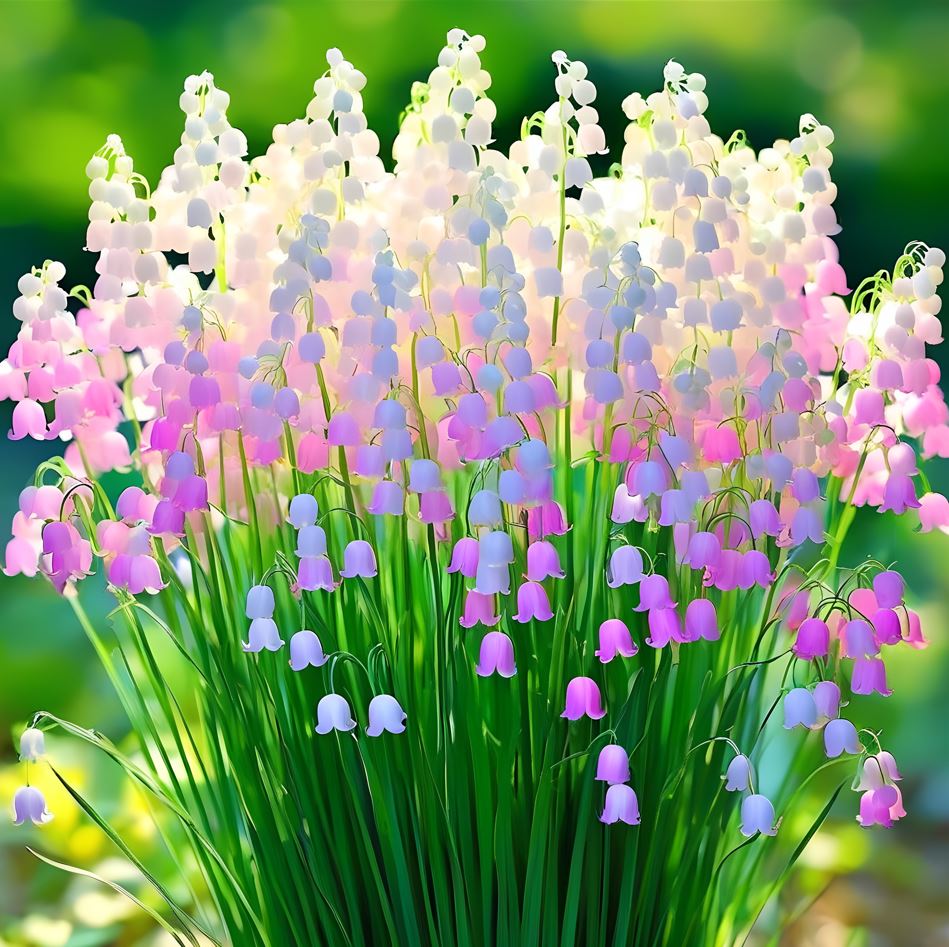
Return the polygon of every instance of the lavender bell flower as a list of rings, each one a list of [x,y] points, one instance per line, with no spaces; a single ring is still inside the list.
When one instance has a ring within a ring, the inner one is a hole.
[[[547,594],[542,585],[538,583],[529,581],[521,584],[517,593],[518,610],[513,619],[521,623],[526,623],[532,620],[547,621],[551,619],[553,615]]]
[[[320,640],[314,632],[305,629],[295,633],[290,640],[290,667],[295,671],[300,671],[309,666],[319,667],[325,664],[328,660],[324,653]]]
[[[655,609],[673,609],[675,605],[670,596],[668,582],[664,575],[654,574],[643,578],[640,584],[640,602],[633,610],[638,611],[643,611]]]
[[[317,725],[315,729],[317,733],[323,735],[335,730],[344,731],[350,731],[356,726],[356,722],[352,717],[349,705],[345,698],[332,692],[320,699],[317,708]]]
[[[816,618],[808,618],[803,622],[798,630],[795,642],[792,649],[795,655],[801,660],[813,660],[819,657],[827,657],[829,650],[830,635],[828,626],[823,620]]]
[[[578,676],[569,681],[566,691],[566,705],[561,717],[574,721],[586,716],[592,719],[600,719],[605,716],[599,689],[596,683],[588,677]]]
[[[626,624],[621,619],[608,619],[601,624],[599,630],[599,648],[594,652],[603,664],[607,664],[618,654],[624,657],[632,657],[638,652],[638,648],[632,639],[631,634]]]
[[[613,552],[609,563],[607,584],[612,588],[617,588],[623,585],[637,584],[643,577],[643,562],[642,555],[638,548],[630,545],[621,545]]]
[[[244,652],[256,653],[263,650],[278,651],[285,643],[280,637],[277,626],[273,618],[253,618],[248,633],[248,641],[242,644]]]
[[[377,576],[377,567],[375,555],[371,545],[366,540],[353,540],[344,549],[344,565],[339,574],[345,578],[352,578],[358,576],[365,578],[371,578]]]
[[[673,608],[651,608],[648,614],[648,624],[650,633],[645,642],[653,648],[662,648],[671,641],[681,642],[685,640],[682,633],[681,622],[677,611]]]
[[[495,673],[505,678],[510,678],[516,674],[516,668],[513,644],[508,636],[502,632],[489,632],[483,637],[480,648],[479,661],[476,667],[476,673],[482,677],[488,677]]]
[[[301,558],[322,556],[326,554],[327,550],[326,534],[322,527],[315,525],[307,525],[300,528],[297,535],[296,555]]]
[[[527,578],[532,581],[539,582],[547,578],[564,578],[565,574],[561,567],[557,550],[549,541],[541,540],[529,544],[527,551]]]
[[[826,755],[830,758],[837,758],[844,752],[851,754],[859,754],[862,749],[856,729],[852,722],[842,718],[829,720],[824,730],[824,743]]]
[[[847,656],[853,658],[871,657],[879,653],[879,646],[875,640],[874,631],[870,623],[862,619],[853,619],[847,623],[844,629],[844,643]]]
[[[814,697],[811,692],[803,688],[795,688],[784,697],[784,729],[792,729],[798,726],[808,729],[815,727],[817,723],[817,709]]]
[[[268,585],[257,585],[250,588],[247,594],[245,614],[249,619],[272,618],[275,605],[273,591]]]
[[[468,521],[470,526],[499,527],[503,522],[503,517],[500,499],[496,492],[488,490],[480,490],[474,494],[469,504],[468,513]]]
[[[724,788],[728,791],[744,791],[750,788],[754,777],[752,765],[747,756],[740,754],[734,757],[727,768],[725,776],[726,784]]]
[[[297,579],[297,588],[309,591],[315,591],[319,590],[332,591],[337,587],[334,579],[332,566],[327,556],[326,555],[302,557],[298,566]]]
[[[714,603],[708,599],[695,599],[688,604],[686,609],[684,638],[688,641],[697,641],[700,637],[710,641],[719,640],[720,635]]]
[[[839,713],[841,695],[839,687],[834,681],[821,681],[813,688],[813,695],[818,714],[818,723],[824,722],[835,719]]]
[[[368,712],[369,725],[366,730],[367,736],[376,737],[385,731],[395,734],[399,734],[405,731],[406,714],[396,699],[387,693],[373,697],[369,705]]]
[[[599,820],[605,824],[613,824],[620,821],[628,825],[640,825],[640,816],[637,797],[635,792],[630,786],[618,783],[610,786],[607,790],[603,812]]]
[[[21,761],[37,762],[45,753],[45,736],[43,731],[33,727],[28,727],[22,733],[20,739],[20,748],[19,757]]]
[[[878,693],[884,696],[890,696],[893,692],[887,687],[885,666],[882,659],[876,658],[858,658],[854,660],[851,682],[851,689],[854,694],[868,695],[872,693]]]
[[[459,622],[464,628],[470,628],[479,623],[488,626],[495,626],[500,620],[500,615],[496,613],[494,596],[482,594],[471,588],[466,595],[464,610]]]
[[[21,825],[28,820],[37,825],[41,825],[50,822],[55,816],[47,809],[45,799],[40,790],[31,786],[25,786],[18,789],[15,793],[13,803],[13,820],[15,825]]]
[[[289,505],[288,522],[294,527],[298,529],[303,527],[315,525],[319,515],[319,507],[316,498],[310,494],[299,494],[292,498]]]
[[[602,748],[598,756],[595,780],[604,781],[610,784],[626,783],[630,778],[629,759],[628,754],[625,748],[616,744],[608,744]]]
[[[751,837],[758,833],[771,836],[776,835],[775,814],[773,805],[767,797],[759,794],[753,794],[746,797],[742,803],[740,832],[746,837]]]
[[[888,784],[884,784],[875,789],[865,792],[861,797],[859,814],[856,821],[863,827],[870,827],[874,825],[880,825],[887,828],[892,827],[892,822],[902,817],[905,813],[902,804],[901,794],[898,788]]]
[[[894,609],[902,605],[905,591],[903,577],[895,571],[884,571],[875,576],[873,580],[873,589],[879,608]]]
[[[451,560],[447,570],[450,573],[459,573],[467,578],[476,578],[479,556],[479,548],[477,539],[469,537],[463,537],[456,542],[453,548]]]

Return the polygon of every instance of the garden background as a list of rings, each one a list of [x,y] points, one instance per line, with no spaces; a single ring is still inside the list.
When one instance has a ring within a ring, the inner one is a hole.
[[[551,102],[554,72],[549,54],[558,47],[588,64],[606,137],[618,155],[625,120],[619,105],[628,92],[658,89],[663,65],[670,57],[707,76],[711,128],[723,137],[742,127],[756,149],[796,134],[799,116],[809,111],[833,128],[840,253],[851,284],[894,261],[912,238],[949,250],[949,189],[947,179],[949,72],[939,66],[949,52],[949,5],[943,2],[815,3],[797,0],[627,2],[623,0],[458,2],[427,0],[323,0],[246,3],[101,0],[0,0],[0,347],[4,352],[19,326],[10,312],[18,276],[49,257],[67,265],[67,285],[93,282],[92,257],[82,251],[87,205],[85,163],[110,132],[120,133],[138,169],[154,183],[175,149],[183,120],[176,103],[184,77],[207,67],[232,98],[229,118],[248,135],[252,155],[266,149],[273,124],[302,115],[328,47],[336,46],[368,76],[364,108],[387,153],[413,81],[426,78],[449,27],[459,26],[488,38],[483,60],[495,80],[490,93],[499,107],[495,133],[505,145],[519,134],[521,119]],[[787,944],[949,945],[949,539],[938,533],[907,543],[910,524],[866,513],[851,534],[848,559],[854,563],[871,548],[880,561],[900,560],[932,643],[925,653],[901,648],[889,668],[896,696],[865,698],[866,720],[884,731],[901,764],[908,817],[889,831],[865,832],[854,821],[852,800],[844,796],[803,856],[799,878],[801,917],[786,933]],[[41,830],[19,830],[0,820],[0,945],[158,944],[146,917],[110,890],[40,865],[23,847],[27,842],[60,859],[127,881],[128,871],[108,842],[68,798],[45,783],[56,821]],[[34,710],[47,710],[120,740],[128,727],[91,648],[65,605],[46,584],[0,576],[0,800],[6,806],[18,782],[14,738]],[[147,809],[113,766],[54,735],[50,747],[70,780],[93,796],[175,881],[175,868],[152,828]],[[4,447],[0,469],[0,523],[7,524],[35,465],[60,445],[28,442]],[[946,492],[949,464],[931,466],[933,488]],[[0,405],[0,432],[9,429],[10,404]],[[110,600],[101,593],[98,614],[105,622]],[[935,354],[945,370],[949,348]]]

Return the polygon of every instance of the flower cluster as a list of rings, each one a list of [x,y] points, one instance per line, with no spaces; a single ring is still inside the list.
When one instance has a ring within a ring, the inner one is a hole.
[[[22,493],[6,558],[6,574],[42,572],[60,591],[83,580],[101,559],[110,585],[133,596],[178,593],[168,554],[183,546],[195,567],[207,565],[224,524],[247,524],[255,556],[291,527],[295,554],[259,562],[245,591],[249,661],[285,647],[271,580],[280,576],[303,612],[355,585],[403,568],[393,537],[426,548],[434,597],[461,635],[478,635],[477,686],[536,667],[537,625],[557,625],[580,672],[557,684],[569,728],[616,716],[629,690],[608,684],[620,665],[644,659],[634,636],[656,652],[721,647],[750,665],[785,634],[796,686],[784,689],[785,727],[822,728],[827,755],[862,754],[860,824],[888,824],[903,813],[892,756],[864,751],[854,724],[838,716],[842,692],[887,694],[885,649],[926,643],[898,573],[871,559],[852,570],[838,567],[840,547],[856,506],[913,517],[923,531],[949,531],[949,502],[929,489],[920,461],[949,454],[947,411],[927,347],[938,343],[943,252],[918,244],[851,293],[837,255],[830,129],[806,114],[795,136],[755,152],[740,133],[724,141],[708,126],[704,78],[669,62],[659,92],[626,98],[622,153],[605,177],[592,170],[607,148],[586,66],[557,51],[554,102],[524,122],[520,139],[504,151],[495,141],[483,38],[453,30],[427,82],[415,84],[387,171],[362,109],[363,74],[332,49],[304,117],[275,127],[273,143],[256,159],[227,117],[229,99],[207,72],[187,79],[180,102],[185,118],[180,147],[152,191],[114,135],[90,162],[88,249],[97,255],[95,286],[63,290],[64,267],[50,260],[21,278],[14,313],[23,326],[0,370],[0,395],[15,400],[11,437],[66,440],[65,456]],[[640,823],[639,804],[629,778],[632,747],[612,742],[600,751],[595,777],[608,784],[602,822]],[[289,638],[291,670],[372,657],[324,650],[317,632],[304,628]],[[406,714],[393,696],[377,692],[368,707],[368,735],[403,732]],[[350,731],[357,721],[331,684],[316,708],[316,732]],[[740,806],[743,834],[776,832],[772,802],[751,791]],[[759,636],[737,655],[736,603],[764,601]],[[730,791],[752,789],[752,763],[739,753],[726,772]],[[138,475],[113,506],[97,482],[108,471]],[[17,815],[44,813],[34,794],[22,796]],[[386,639],[388,665],[402,661]],[[328,535],[327,516],[345,523]]]

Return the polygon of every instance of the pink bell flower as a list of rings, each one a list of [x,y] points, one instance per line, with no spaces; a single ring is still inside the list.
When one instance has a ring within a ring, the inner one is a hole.
[[[813,660],[819,657],[826,657],[829,652],[830,631],[825,621],[817,618],[808,618],[800,625],[792,650],[799,659],[806,660]]]
[[[851,689],[854,694],[868,695],[874,693],[878,693],[884,696],[889,696],[893,693],[887,686],[885,664],[880,658],[857,657],[854,661],[851,683]]]
[[[905,814],[902,804],[901,794],[898,787],[888,784],[883,784],[877,788],[864,792],[861,798],[857,821],[863,827],[868,828],[874,825],[878,825],[888,828],[892,826],[893,822],[902,818]]]
[[[308,556],[301,558],[298,566],[296,588],[308,591],[314,591],[321,590],[330,592],[335,590],[337,584],[334,578],[332,566],[328,557],[324,555]]]
[[[453,573],[459,573],[468,579],[475,578],[477,573],[479,554],[478,541],[471,537],[462,537],[454,545],[450,562],[446,572]]]
[[[560,579],[564,578],[565,574],[561,567],[557,550],[551,543],[545,540],[540,540],[529,544],[527,551],[527,578],[534,582],[540,582],[547,578],[555,578]]]
[[[547,621],[554,617],[552,612],[547,594],[542,585],[536,582],[527,581],[521,584],[517,593],[518,610],[513,619],[521,623],[526,623],[532,620]]]
[[[48,433],[46,417],[42,406],[36,401],[27,398],[20,401],[15,405],[12,415],[12,428],[9,434],[10,439],[18,440],[28,437],[38,440],[45,440]]]
[[[500,615],[495,613],[495,600],[494,595],[486,595],[470,589],[466,596],[464,610],[459,622],[464,628],[470,628],[479,623],[489,627],[496,625],[500,620]]]
[[[668,581],[663,575],[653,574],[642,578],[640,585],[640,603],[633,609],[638,612],[656,609],[670,609],[675,607],[675,603],[671,600]]]
[[[612,785],[628,782],[630,777],[629,758],[626,749],[616,744],[607,744],[599,752],[595,779]]]
[[[595,720],[600,719],[605,716],[606,712],[603,708],[600,692],[597,684],[589,677],[579,676],[569,680],[566,691],[566,705],[561,717],[574,721],[578,720],[585,716]]]
[[[685,641],[695,641],[702,638],[708,641],[717,641],[720,637],[716,611],[714,604],[710,599],[699,598],[690,602],[686,608],[684,637]]]
[[[657,649],[666,646],[671,640],[682,644],[686,640],[682,630],[680,618],[675,608],[651,608],[648,613],[648,623],[650,634],[645,640],[648,645]]]
[[[493,631],[485,634],[481,642],[480,648],[479,661],[476,667],[476,673],[483,678],[496,674],[507,679],[516,675],[516,668],[513,644],[508,636],[501,632]]]
[[[621,619],[609,619],[601,623],[599,630],[599,648],[594,652],[603,664],[607,664],[618,654],[624,657],[632,657],[638,652],[638,648],[633,641],[628,627]]]

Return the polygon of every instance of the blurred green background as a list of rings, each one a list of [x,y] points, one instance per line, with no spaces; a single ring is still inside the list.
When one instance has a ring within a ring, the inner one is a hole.
[[[230,120],[248,134],[252,154],[266,148],[273,124],[302,115],[328,47],[336,46],[368,76],[364,107],[386,150],[414,80],[426,78],[450,26],[486,35],[484,63],[495,78],[491,93],[500,111],[494,134],[504,144],[517,135],[522,117],[547,106],[553,97],[550,52],[560,47],[587,64],[600,92],[596,104],[613,150],[599,170],[618,157],[625,121],[619,104],[630,91],[653,92],[669,57],[707,76],[711,127],[724,137],[743,127],[756,148],[796,134],[799,116],[808,111],[833,127],[841,257],[852,285],[878,268],[890,266],[911,238],[949,249],[949,189],[947,183],[949,72],[949,4],[942,2],[626,2],[622,0],[445,3],[426,0],[368,0],[250,3],[101,0],[0,0],[0,309],[0,343],[4,352],[18,329],[10,311],[18,276],[49,257],[66,263],[69,285],[92,282],[92,258],[82,252],[87,204],[84,164],[111,131],[121,134],[140,171],[154,182],[178,143],[182,119],[176,103],[184,76],[208,68],[232,97]],[[913,537],[908,526],[867,514],[858,520],[851,545],[851,562],[871,549],[878,559],[902,561],[933,645],[926,652],[901,651],[892,665],[893,698],[863,698],[862,721],[881,728],[902,766],[909,817],[889,832],[865,833],[853,822],[857,798],[846,792],[834,809],[834,821],[808,848],[795,895],[804,911],[785,937],[788,944],[949,945],[949,764],[946,536]],[[21,776],[10,739],[34,710],[43,709],[122,738],[123,715],[68,607],[41,583],[0,578],[0,797],[5,805]],[[120,879],[126,869],[61,793],[52,802],[58,818],[41,835],[0,822],[0,944],[68,945],[155,943],[142,919],[105,889],[40,866],[22,849],[25,840]],[[114,770],[55,737],[56,759],[146,847],[157,846],[144,811]],[[4,444],[0,478],[0,522],[6,524],[35,465],[57,445]],[[946,470],[938,465],[929,472],[937,489],[947,488]],[[0,429],[8,430],[10,405],[0,405]]]

